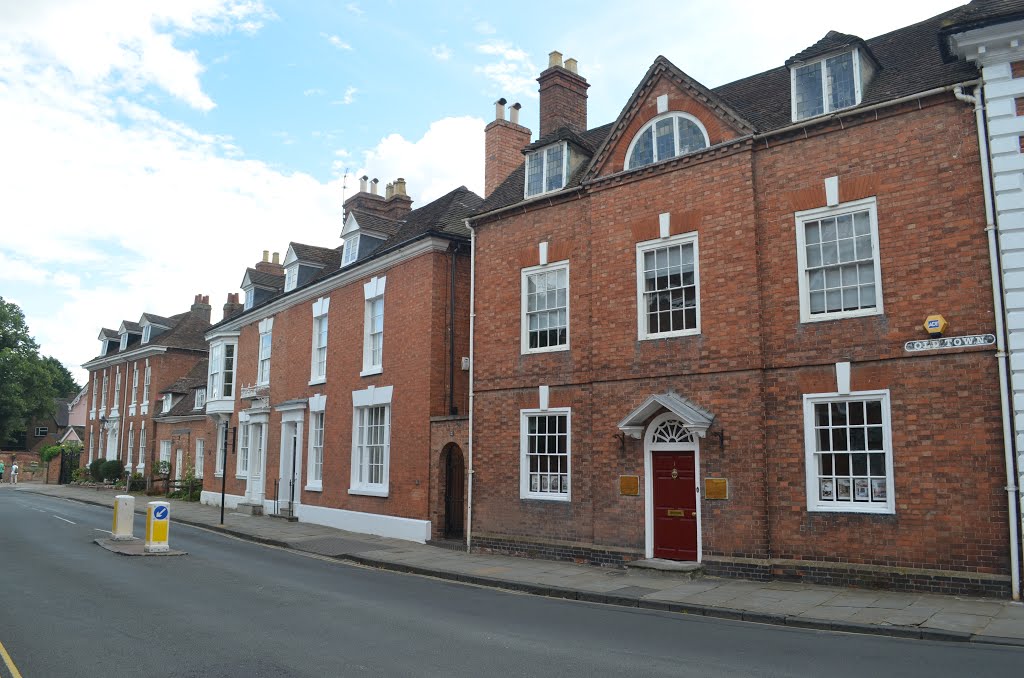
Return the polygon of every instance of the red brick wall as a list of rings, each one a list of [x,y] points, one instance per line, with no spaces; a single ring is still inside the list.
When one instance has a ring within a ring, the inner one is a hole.
[[[400,263],[375,276],[385,276],[383,373],[360,378],[363,365],[364,285],[371,275],[323,294],[330,297],[327,382],[310,386],[312,300],[300,302],[274,315],[269,399],[272,406],[285,401],[320,394],[327,396],[324,438],[323,491],[306,491],[310,413],[303,414],[301,503],[311,505],[428,520],[431,477],[430,416],[448,415],[448,345],[449,255],[443,252],[426,253]],[[389,497],[349,495],[353,422],[352,393],[370,386],[392,386]],[[238,342],[236,385],[250,385],[256,382],[257,365],[258,323],[265,315],[257,312],[241,331]],[[456,316],[456,360],[468,351],[468,257],[460,254],[457,266],[457,302],[462,312]],[[273,498],[273,480],[279,477],[282,414],[272,409],[268,428],[265,482],[267,498]],[[462,412],[468,409],[468,375],[456,369],[456,403]],[[234,477],[235,458],[228,456],[227,493],[245,494],[245,482]],[[238,397],[231,425],[237,426],[239,411],[250,406]],[[220,490],[220,481],[207,474],[206,490]]]
[[[529,129],[505,120],[494,120],[485,127],[485,178],[484,197],[488,196],[499,185],[525,160],[521,150],[530,143],[531,133]]]
[[[539,137],[549,134],[564,126],[568,126],[579,132],[587,130],[587,90],[589,86],[584,78],[561,67],[553,67],[544,71],[538,79],[540,102]]]
[[[700,442],[700,476],[729,478],[730,499],[701,502],[704,555],[787,558],[1006,573],[1008,565],[996,363],[988,350],[909,355],[902,344],[923,337],[924,316],[940,311],[951,321],[951,334],[991,333],[994,326],[977,143],[971,112],[948,96],[831,129],[731,150],[689,163],[669,163],[593,186],[585,198],[506,216],[477,228],[474,532],[479,534],[644,549],[644,498],[618,494],[618,475],[643,475],[643,442],[617,439],[617,422],[650,395],[672,389],[716,414],[714,432]],[[852,361],[852,390],[890,389],[893,428],[895,515],[824,514],[807,512],[802,395],[836,391],[834,362]],[[876,196],[885,315],[812,323],[800,323],[794,211],[825,206],[824,179],[838,175],[841,201]],[[696,231],[699,239],[700,335],[638,342],[635,243],[658,237],[658,214],[670,212],[672,233]],[[551,385],[551,407],[572,406],[572,503],[519,500],[519,409],[537,407],[537,385]],[[570,258],[570,351],[520,356],[520,268],[536,264],[537,243],[546,240]],[[620,170],[628,133],[606,167],[606,172]],[[703,113],[709,133],[716,123]]]

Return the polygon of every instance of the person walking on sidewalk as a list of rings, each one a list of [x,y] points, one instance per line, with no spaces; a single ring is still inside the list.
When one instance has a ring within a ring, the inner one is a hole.
[[[3,481],[3,475],[5,470],[5,466],[4,462],[0,459],[0,483],[4,482]]]
[[[12,463],[11,474],[11,484],[17,484],[19,468],[16,461]]]

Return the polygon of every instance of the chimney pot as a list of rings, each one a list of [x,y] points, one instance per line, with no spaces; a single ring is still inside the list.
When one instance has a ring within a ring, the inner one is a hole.
[[[278,252],[274,252],[272,256],[272,263],[276,265],[280,263],[279,258],[279,254]]]
[[[578,74],[577,66],[578,66],[577,60],[574,58],[570,58],[565,61],[565,68],[572,73]]]
[[[501,98],[495,102],[495,120],[505,120],[505,105],[507,102],[505,98]]]
[[[404,196],[407,195],[406,190],[406,182],[404,178],[397,178],[394,184],[394,195],[400,195]]]
[[[359,182],[359,192],[367,192],[367,185],[368,177],[364,176],[360,177]]]
[[[263,250],[263,256],[262,261],[264,262],[268,262],[269,260],[269,250]]]
[[[385,195],[385,200],[390,200],[394,193],[394,184],[390,182],[386,184]]]
[[[519,114],[522,107],[520,103],[517,102],[510,107],[510,121],[514,124],[519,124]]]
[[[557,51],[553,51],[549,53],[549,62],[548,67],[562,67],[562,54]]]
[[[203,298],[202,303],[205,304],[209,304],[209,297],[208,295],[204,295]]]
[[[371,195],[378,195],[378,190],[379,178],[373,178],[370,183]]]

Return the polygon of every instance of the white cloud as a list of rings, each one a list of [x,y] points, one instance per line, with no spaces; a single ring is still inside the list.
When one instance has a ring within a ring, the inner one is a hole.
[[[154,85],[198,110],[209,111],[216,105],[203,91],[199,79],[203,70],[195,53],[176,48],[175,37],[212,32],[254,31],[275,15],[256,0],[177,0],[173,4],[149,0],[125,3],[114,0],[81,0],[77,2],[63,2],[59,0],[35,0],[31,2],[0,3],[0,70],[39,67],[44,59],[47,66],[68,73],[75,84],[100,89],[122,88],[134,92]]]
[[[346,88],[343,99],[343,103],[347,105],[353,103],[355,94],[359,91],[355,86],[350,86]]]
[[[353,2],[345,5],[346,10],[358,16],[360,16],[365,13],[358,4]]]
[[[320,36],[326,39],[331,45],[340,50],[346,51],[350,51],[353,49],[351,45],[343,40],[338,36],[321,32]]]
[[[440,44],[431,48],[432,55],[439,61],[448,61],[453,54],[451,49],[444,44]]]
[[[303,96],[321,96],[326,93],[324,89],[320,88],[309,88],[303,91]]]
[[[517,96],[536,97],[536,77],[539,72],[525,51],[504,41],[494,41],[477,45],[476,51],[487,56],[499,57],[499,61],[495,61],[474,68],[474,72],[482,75],[493,84],[497,93],[503,96]]]
[[[380,178],[382,186],[400,177],[406,178],[409,195],[416,201],[414,207],[422,206],[462,185],[482,195],[484,168],[484,121],[477,117],[447,117],[434,122],[419,140],[411,141],[396,133],[385,137],[372,149],[363,153],[363,166],[354,172],[354,176],[366,175]]]

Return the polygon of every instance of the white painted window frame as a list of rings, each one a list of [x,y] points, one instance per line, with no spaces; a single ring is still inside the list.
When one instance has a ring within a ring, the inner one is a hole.
[[[145,465],[146,432],[145,425],[145,421],[143,421],[140,428],[139,445],[138,453],[139,452],[138,464],[136,468],[136,472],[141,473],[144,471]]]
[[[638,339],[642,341],[648,340],[701,335],[701,305],[700,265],[698,233],[694,231],[636,243],[636,302]],[[647,251],[676,245],[693,245],[694,281],[696,305],[696,324],[694,328],[664,332],[648,333],[645,301],[643,256]]]
[[[846,110],[860,105],[862,98],[861,56],[859,47],[851,50],[843,50],[827,54],[821,57],[804,63],[796,64],[790,67],[791,93],[791,122],[797,122],[803,120],[808,120],[833,113],[837,110]],[[840,109],[831,109],[828,91],[827,60],[844,54],[852,51],[852,64],[854,79],[855,103],[851,106]],[[823,102],[822,113],[814,116],[808,116],[804,118],[797,118],[797,111],[796,73],[798,69],[816,64],[821,62],[822,94]]]
[[[145,361],[144,379],[143,390],[143,396],[140,407],[141,413],[144,415],[148,413],[149,400],[151,381],[151,368],[148,357]]]
[[[126,470],[130,471],[132,466],[134,442],[134,422],[129,422],[129,426],[126,449]]]
[[[835,205],[796,212],[794,216],[797,246],[798,268],[798,285],[801,323],[807,323],[884,314],[884,299],[881,273],[878,220],[877,215],[877,200],[874,196]],[[874,262],[876,306],[872,308],[810,314],[810,294],[807,275],[806,234],[805,223],[822,219],[866,210],[869,214]]]
[[[238,433],[239,440],[236,458],[236,466],[235,473],[236,479],[247,479],[249,470],[251,437],[250,424],[248,421],[240,421]]]
[[[657,144],[655,140],[653,150],[654,160],[648,164],[629,167],[629,160],[632,156],[634,148],[642,135],[661,121],[667,118],[683,118],[697,125],[703,136],[705,144],[704,148],[691,152],[697,152],[705,150],[711,145],[709,136],[706,128],[700,120],[691,114],[680,111],[668,111],[653,118],[635,135],[627,148],[624,164],[626,170],[636,169],[649,166],[670,158],[657,158]],[[679,143],[681,138],[678,122],[673,122],[675,153],[671,158],[678,157],[682,155]]]
[[[143,344],[147,344],[151,340],[152,334],[152,325],[146,323],[143,327],[141,342]]]
[[[573,480],[572,471],[572,415],[571,408],[551,408],[543,409],[520,409],[520,498],[525,499],[560,502],[571,502]],[[531,416],[566,415],[566,441],[567,473],[569,480],[569,489],[565,494],[548,492],[532,492],[529,487],[528,434],[528,420]]]
[[[122,333],[120,337],[119,346],[119,351],[123,351],[127,348],[128,338],[128,333]]]
[[[895,514],[895,489],[892,436],[890,390],[855,391],[846,394],[834,393],[803,394],[803,408],[807,510],[811,512],[836,513]],[[884,442],[883,449],[886,455],[886,503],[859,502],[826,502],[819,499],[815,432],[814,421],[814,405],[818,403],[841,401],[847,402],[881,400],[881,405]]]
[[[309,386],[326,382],[327,356],[327,345],[329,338],[329,311],[330,297],[322,297],[312,304],[312,335],[310,375]],[[324,340],[321,346],[319,341],[322,334]]]
[[[305,489],[309,491],[323,491],[323,472],[326,396],[318,394],[309,398],[309,409],[310,413],[307,462],[307,482]],[[316,445],[318,429],[317,424],[318,418],[320,423],[319,430],[319,446]]]
[[[243,304],[243,310],[249,310],[253,307],[254,303],[254,296],[255,288],[251,286],[244,290],[245,296]]]
[[[391,409],[393,386],[372,387],[352,393],[353,401],[352,439],[349,494],[382,497],[387,497],[389,493],[390,467]],[[382,483],[360,483],[360,458],[359,427],[362,412],[369,407],[384,406],[384,423],[385,427],[384,442],[383,476]]]
[[[343,241],[343,247],[341,267],[347,266],[357,261],[360,237],[360,233],[357,231],[346,235]]]
[[[107,409],[106,402],[107,404],[108,380],[108,370],[104,368],[102,378],[102,387],[100,408],[99,413],[101,417],[105,416]]]
[[[273,318],[268,318],[260,321],[259,326],[257,385],[269,385],[270,381],[270,372],[272,352],[273,334]],[[268,337],[265,344],[264,337]]]
[[[118,365],[115,371],[114,395],[110,410],[112,415],[118,413],[119,408],[121,384],[120,377],[120,366]]]
[[[201,438],[196,438],[195,463],[195,477],[201,480],[204,476],[205,452],[205,439]]]
[[[133,363],[133,378],[132,391],[131,406],[134,407],[137,403],[139,374],[138,369],[138,360]]]
[[[197,388],[196,391],[194,401],[194,410],[201,410],[205,406],[206,398],[206,388]]]
[[[35,427],[34,433],[35,437],[43,437],[48,435],[48,427]]]
[[[169,464],[171,461],[171,452],[172,440],[160,440],[160,451],[159,462],[165,462],[165,461]]]
[[[385,334],[384,321],[383,317],[385,304],[384,299],[386,284],[386,276],[372,278],[369,282],[364,284],[364,315],[363,368],[359,376],[367,376],[381,374],[383,370],[383,345]],[[373,337],[375,333],[371,333],[371,323],[374,303],[379,299],[381,303],[380,359],[378,363],[373,363]]]
[[[571,276],[569,260],[560,261],[521,269],[521,312],[520,316],[521,336],[521,354],[545,353],[570,350],[571,332],[571,301],[570,297],[571,289]],[[553,272],[562,269],[566,270],[566,336],[565,343],[555,346],[529,348],[528,297],[527,291],[529,276]]]
[[[526,155],[525,162],[524,187],[524,199],[536,197],[544,194],[557,192],[565,189],[568,182],[569,150],[567,142],[562,141],[555,144],[549,144]],[[547,150],[559,144],[562,148],[562,165],[560,169],[563,179],[562,184],[559,188],[548,190],[546,187],[550,172],[547,159]],[[534,193],[529,193],[529,175],[530,159],[539,155],[542,164],[541,179],[541,191]]]
[[[297,287],[297,282],[299,263],[295,263],[284,268],[285,276],[284,292],[289,292]]]

